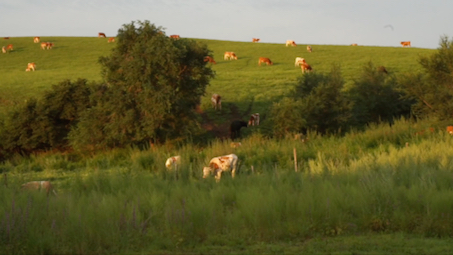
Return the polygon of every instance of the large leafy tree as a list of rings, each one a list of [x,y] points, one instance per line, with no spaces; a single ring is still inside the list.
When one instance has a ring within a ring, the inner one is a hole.
[[[163,30],[147,21],[138,21],[125,25],[118,31],[117,45],[112,51],[110,56],[100,58],[102,73],[106,86],[102,87],[92,98],[94,106],[83,115],[77,128],[71,134],[71,139],[74,146],[110,147],[161,141],[168,139],[186,137],[198,127],[197,115],[195,110],[205,92],[206,87],[214,74],[204,61],[204,57],[211,54],[206,45],[189,39],[176,39],[167,37]]]

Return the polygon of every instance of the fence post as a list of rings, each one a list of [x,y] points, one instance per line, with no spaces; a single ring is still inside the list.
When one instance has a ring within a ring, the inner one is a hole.
[[[294,159],[294,164],[295,172],[298,172],[297,161],[297,154],[295,146],[293,149]]]

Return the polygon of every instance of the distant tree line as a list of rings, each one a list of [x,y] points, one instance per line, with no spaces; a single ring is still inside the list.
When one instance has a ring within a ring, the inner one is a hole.
[[[203,44],[187,39],[176,40],[165,35],[161,29],[146,21],[123,25],[118,32],[118,42],[110,56],[101,58],[103,82],[89,82],[85,79],[63,81],[56,85],[40,99],[31,98],[23,105],[13,110],[0,124],[0,157],[6,158],[17,153],[25,155],[41,151],[56,150],[69,150],[90,151],[129,146],[148,146],[153,143],[184,139],[200,132],[200,119],[195,110],[205,92],[207,86],[215,74],[204,61],[205,56],[212,56],[212,52]],[[421,58],[419,62],[423,68],[422,72],[397,76],[382,72],[371,63],[365,65],[361,74],[347,90],[338,65],[334,65],[329,73],[308,73],[298,79],[291,94],[272,106],[271,117],[274,124],[271,136],[281,137],[289,133],[302,133],[310,130],[325,134],[342,133],[352,128],[363,129],[370,123],[389,122],[402,116],[418,118],[433,117],[444,119],[452,119],[453,107],[453,42],[443,36],[437,52],[431,56]]]

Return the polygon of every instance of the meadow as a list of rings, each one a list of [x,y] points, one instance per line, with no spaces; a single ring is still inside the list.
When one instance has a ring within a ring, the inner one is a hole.
[[[166,254],[173,253],[214,254],[306,254],[444,254],[453,251],[453,161],[452,137],[444,131],[446,124],[431,119],[420,122],[401,119],[393,125],[373,125],[363,132],[352,131],[344,136],[323,136],[310,132],[303,141],[289,136],[281,140],[267,138],[260,133],[260,128],[248,130],[240,148],[232,148],[228,140],[214,139],[204,146],[193,144],[164,144],[145,150],[131,148],[88,154],[47,152],[29,157],[18,156],[0,164],[0,172],[4,173],[0,190],[0,254]],[[430,54],[432,50],[414,48],[313,45],[313,53],[308,53],[302,45],[292,48],[279,44],[216,41],[196,39],[209,45],[217,64],[212,66],[217,74],[203,99],[202,108],[215,122],[222,123],[235,105],[241,113],[251,111],[265,114],[272,103],[285,96],[301,73],[294,65],[295,56],[304,57],[317,72],[328,72],[333,63],[340,63],[347,84],[351,83],[366,62],[372,61],[376,65],[384,65],[392,74],[411,72],[420,68],[417,62],[419,55]],[[38,97],[46,89],[64,79],[84,78],[101,81],[98,56],[108,54],[113,45],[103,38],[42,38],[55,43],[55,49],[43,51],[31,38],[11,38],[9,42],[16,45],[14,51],[0,56],[0,83],[2,112],[32,96]],[[202,179],[202,168],[212,157],[231,153],[238,155],[240,162],[239,174],[233,180],[227,172],[217,184],[213,178]],[[54,182],[58,197],[20,191],[23,182],[45,179]],[[178,171],[166,171],[164,164],[167,157],[181,154],[183,164]],[[224,110],[215,113],[209,103],[210,93],[224,94]],[[223,51],[235,51],[240,58],[236,61],[223,61]],[[270,57],[275,64],[271,66],[257,66],[258,56]],[[24,72],[27,62],[37,62],[37,72]],[[298,158],[295,166],[294,149]],[[263,120],[264,128],[271,126]]]

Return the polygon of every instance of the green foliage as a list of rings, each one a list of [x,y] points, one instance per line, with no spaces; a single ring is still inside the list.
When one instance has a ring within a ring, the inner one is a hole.
[[[18,107],[11,112],[4,123],[1,135],[1,145],[7,154],[14,153],[23,153],[28,154],[34,151],[40,151],[50,149],[65,149],[68,145],[67,137],[70,130],[77,122],[81,113],[91,105],[89,99],[91,92],[86,80],[80,79],[74,82],[67,80],[53,86],[51,90],[45,93],[41,100],[32,99],[28,100],[24,106]]]
[[[397,82],[395,76],[382,72],[370,62],[364,66],[364,67],[360,77],[354,81],[354,83],[348,91],[348,96],[350,101],[353,102],[352,115],[352,125],[358,127],[362,127],[367,124],[383,122],[392,123],[394,119],[403,116],[408,116],[410,112],[411,102],[404,98],[404,94],[399,91]]]
[[[419,62],[423,69],[423,72],[407,74],[401,77],[400,82],[402,88],[409,97],[417,100],[417,104],[413,108],[413,113],[418,117],[436,117],[443,120],[452,118],[453,106],[453,52],[453,39],[450,40],[445,36],[440,39],[440,46],[435,53],[429,56],[420,57]]]
[[[134,22],[123,26],[118,32],[117,47],[113,49],[111,56],[99,58],[103,68],[102,74],[107,85],[98,93],[103,95],[94,97],[95,105],[81,117],[81,122],[71,135],[72,145],[77,148],[85,148],[89,147],[104,148],[135,144],[140,145],[188,136],[195,131],[198,125],[195,109],[200,103],[200,98],[204,95],[206,87],[214,74],[202,59],[210,53],[206,45],[187,39],[176,40],[165,36],[162,30],[147,22],[139,22],[137,28]]]

